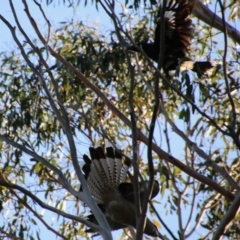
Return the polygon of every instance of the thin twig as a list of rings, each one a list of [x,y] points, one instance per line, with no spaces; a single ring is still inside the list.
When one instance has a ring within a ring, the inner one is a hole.
[[[140,219],[139,220],[137,228],[138,229],[137,234],[137,239],[142,239],[142,234],[144,233],[140,230],[144,229],[144,224],[146,221],[146,214],[148,201],[149,201],[152,193],[154,181],[154,169],[152,155],[152,146],[155,127],[156,121],[158,116],[159,106],[159,77],[156,73],[154,79],[154,98],[155,102],[153,110],[152,117],[150,125],[148,141],[148,147],[147,152],[148,160],[149,178],[149,182],[147,192],[147,196],[144,200],[142,204],[142,214]],[[165,17],[164,17],[167,0],[164,0],[162,5],[161,12],[161,20],[160,25],[161,23],[160,40],[160,53],[158,61],[158,69],[162,68],[164,53],[164,44],[165,44],[164,40],[165,32],[164,34],[165,28],[164,29],[165,23]]]
[[[36,218],[49,230],[58,236],[62,239],[68,240],[68,238],[67,238],[51,227],[46,222],[46,220],[45,222],[41,216],[39,216],[39,215],[29,204],[15,193],[12,188],[9,188],[9,192],[10,190],[11,192],[18,200],[22,204],[31,211]]]
[[[176,125],[169,117],[163,106],[160,104],[161,113],[163,114],[172,128],[174,132],[175,132],[187,143],[189,147],[193,150],[200,156],[207,161],[207,163],[215,169],[232,187],[236,189],[240,189],[239,185],[237,183],[226,171],[226,170],[217,165],[204,151],[197,146],[197,144],[191,141]]]
[[[24,188],[18,185],[7,182],[3,180],[0,180],[0,185],[10,188],[16,189],[20,191],[32,199],[37,203],[43,208],[49,210],[66,218],[80,222],[90,227],[91,228],[98,229],[96,230],[100,231],[100,226],[91,222],[90,222],[83,218],[78,217],[74,215],[69,214],[53,207],[45,203],[38,198],[32,193]]]
[[[174,240],[178,240],[179,239],[175,237],[170,228],[168,228],[168,227],[160,216],[158,212],[152,203],[151,201],[150,204],[150,205],[153,210],[155,213],[160,222],[166,230],[171,236]]]
[[[13,240],[25,240],[23,238],[14,236],[14,235],[7,232],[2,228],[0,228],[0,232],[4,234],[5,236],[0,235],[0,238],[3,239],[8,239],[6,238]]]
[[[231,119],[231,124],[228,128],[231,133],[235,143],[238,147],[240,150],[240,144],[239,137],[236,133],[235,131],[236,129],[236,125],[237,117],[235,105],[231,94],[228,80],[227,71],[227,51],[228,47],[227,34],[226,24],[225,19],[224,8],[222,3],[221,0],[218,0],[220,7],[222,15],[222,19],[224,38],[224,44],[223,63],[223,71],[225,84],[226,88],[227,96],[228,96],[231,107],[232,114]]]
[[[233,27],[229,24],[225,22],[225,27],[223,26],[223,22],[221,18],[214,13],[203,3],[199,0],[195,0],[196,4],[195,8],[193,10],[193,14],[199,19],[203,21],[209,25],[210,26],[212,26],[217,29],[223,32],[225,32],[224,28],[228,29],[227,30],[227,34],[235,41],[240,44],[240,33],[237,29]]]
[[[222,235],[224,232],[228,224],[232,221],[239,211],[240,196],[240,192],[239,190],[234,200],[228,209],[226,213],[220,222],[219,226],[218,227],[213,235],[212,240],[219,240]]]

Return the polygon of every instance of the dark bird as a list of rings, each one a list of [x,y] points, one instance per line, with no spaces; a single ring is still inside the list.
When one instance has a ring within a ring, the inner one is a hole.
[[[103,148],[99,147],[95,148],[92,147],[88,150],[90,151],[91,159],[86,155],[82,156],[86,164],[82,168],[91,193],[99,207],[104,214],[112,231],[125,228],[129,226],[136,228],[136,220],[134,198],[134,192],[132,183],[125,182],[126,176],[131,163],[127,157],[123,162],[122,159],[122,154],[119,150],[114,151],[113,147],[107,147],[105,155]],[[150,236],[163,238],[162,236],[158,231],[157,227],[147,218],[144,233]],[[140,194],[141,202],[146,196],[145,191],[148,186],[148,181],[144,181],[139,183],[140,189]],[[159,186],[157,181],[155,181],[151,199],[157,195],[159,191]],[[87,216],[88,220],[94,223],[98,223],[93,214]],[[89,233],[96,233],[95,229],[90,228],[85,231]]]
[[[165,38],[164,42],[163,65],[163,69],[165,73],[167,73],[172,70],[176,70],[176,68],[180,65],[180,70],[185,70],[189,69],[195,72],[200,76],[207,73],[211,69],[217,65],[215,62],[206,61],[202,61],[194,62],[189,60],[185,61],[186,53],[190,45],[190,42],[192,38],[192,27],[191,29],[192,22],[189,16],[192,12],[194,7],[194,1],[190,2],[187,0],[168,0],[166,5],[164,17],[165,17]],[[135,46],[131,46],[126,49],[131,51],[140,52],[140,47],[149,58],[158,63],[160,52],[160,46],[161,22],[160,18],[161,14],[161,4],[158,13],[157,23],[155,31],[155,38],[153,43],[142,43]],[[179,64],[179,60],[181,63]]]

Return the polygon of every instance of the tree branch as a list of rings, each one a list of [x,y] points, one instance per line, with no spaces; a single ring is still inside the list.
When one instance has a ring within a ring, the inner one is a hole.
[[[167,120],[174,132],[175,132],[187,143],[189,147],[193,150],[200,156],[207,161],[207,163],[215,169],[230,185],[236,189],[240,189],[239,185],[235,181],[226,171],[226,170],[217,165],[214,161],[211,160],[211,159],[202,149],[198,148],[197,144],[193,142],[179,129],[169,117],[164,108],[160,103],[161,112]]]
[[[32,193],[24,188],[18,185],[7,182],[3,180],[0,180],[0,185],[5,187],[10,188],[16,189],[20,191],[24,194],[26,195],[36,202],[43,208],[51,211],[66,218],[80,222],[86,225],[91,228],[98,229],[99,232],[101,227],[98,225],[88,221],[83,218],[78,217],[64,212],[51,206],[50,206],[42,201],[38,198]]]
[[[220,223],[218,227],[213,235],[213,236],[212,240],[219,240],[222,235],[224,232],[227,226],[230,222],[230,221],[234,219],[234,218],[237,214],[237,213],[240,209],[239,210],[240,196],[240,192],[239,190],[234,200],[226,213]]]
[[[9,191],[13,192],[12,193],[18,200],[20,202],[28,209],[32,212],[35,217],[49,230],[53,232],[55,234],[62,239],[67,240],[69,239],[67,238],[54,229],[48,225],[38,213],[25,201],[21,198],[14,192],[12,188],[9,188]],[[2,178],[2,173],[1,176]],[[6,180],[5,178],[4,180]]]
[[[195,9],[194,7],[193,13],[196,17],[209,25],[221,31],[221,32],[225,32],[224,29],[226,26],[227,33],[233,40],[240,44],[240,32],[235,28],[226,22],[225,21],[225,26],[224,28],[223,21],[219,16],[214,13],[205,5],[199,0],[195,0],[196,4]]]

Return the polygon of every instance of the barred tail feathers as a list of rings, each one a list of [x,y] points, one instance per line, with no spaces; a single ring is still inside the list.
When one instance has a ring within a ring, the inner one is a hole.
[[[91,161],[86,154],[85,156],[84,154],[83,158],[85,162],[85,164],[82,168],[83,172],[85,173],[85,177],[86,179],[91,193],[94,197],[98,203],[103,203],[101,195],[102,187],[103,177],[100,170],[99,165],[97,161]]]
[[[127,157],[125,157],[125,159],[121,169],[119,182],[121,183],[125,181],[127,173],[128,170],[131,165],[131,160]]]
[[[89,185],[93,186],[98,189],[101,187],[99,183],[101,182],[101,176],[96,168],[92,163],[92,162],[87,155],[84,154],[83,157],[83,159],[85,163],[85,165],[83,165],[82,169],[85,174],[85,177],[86,179],[89,183]],[[90,173],[91,171],[91,177],[89,177]]]
[[[85,164],[82,168],[88,183],[91,193],[97,202],[97,203],[102,204],[103,202],[103,192],[110,187],[116,188],[117,190],[119,184],[125,180],[128,169],[130,165],[130,160],[126,161],[126,159],[122,165],[122,156],[121,152],[117,150],[115,151],[112,146],[106,146],[106,156],[102,147],[98,147],[94,148],[90,146],[89,150],[91,157],[91,161],[85,154],[83,157]]]
[[[119,177],[122,165],[121,160],[122,156],[117,154],[112,147],[108,146],[110,147],[106,147],[107,156],[107,160],[106,158],[109,168],[109,170],[110,180],[113,185],[117,187],[119,184]]]

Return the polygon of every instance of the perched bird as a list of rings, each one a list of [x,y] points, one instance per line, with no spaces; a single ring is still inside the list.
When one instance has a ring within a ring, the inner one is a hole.
[[[134,192],[132,183],[125,182],[126,176],[131,163],[127,157],[122,163],[122,155],[120,151],[114,151],[113,147],[106,147],[106,155],[104,152],[103,148],[99,147],[95,148],[92,147],[88,150],[90,151],[91,159],[86,155],[82,156],[86,164],[82,168],[91,193],[99,207],[104,214],[112,231],[125,228],[129,226],[136,227],[136,220],[134,198]],[[157,227],[147,218],[144,233],[150,236],[157,237],[163,236],[158,231]],[[139,183],[140,189],[140,197],[142,201],[146,196],[145,191],[148,185],[148,181],[144,181]],[[159,191],[159,186],[157,181],[155,180],[151,199],[157,195]],[[94,223],[98,223],[93,214],[87,216],[88,220]],[[89,233],[96,233],[95,229],[90,228],[85,231]]]
[[[208,72],[209,70],[217,65],[217,63],[208,61],[202,61],[194,62],[189,60],[185,61],[186,53],[190,45],[190,42],[192,38],[192,27],[191,29],[192,22],[189,16],[193,10],[194,6],[194,1],[190,2],[187,0],[167,0],[164,17],[165,17],[165,34],[163,60],[163,69],[165,73],[167,73],[172,70],[176,70],[179,65],[181,70],[191,70],[195,72],[200,76]],[[156,24],[154,43],[142,43],[135,46],[131,46],[126,49],[131,51],[140,52],[139,48],[141,48],[149,58],[158,63],[160,53],[161,23],[161,4],[158,13],[157,26]]]

